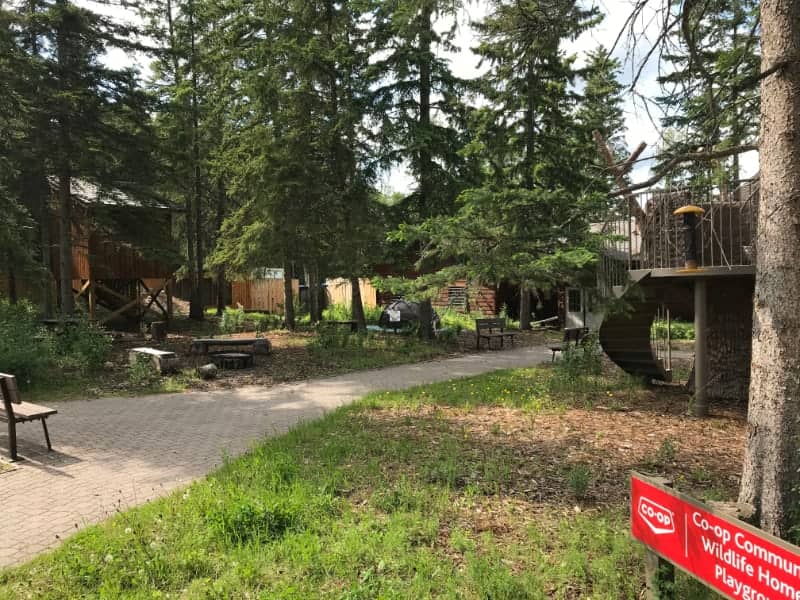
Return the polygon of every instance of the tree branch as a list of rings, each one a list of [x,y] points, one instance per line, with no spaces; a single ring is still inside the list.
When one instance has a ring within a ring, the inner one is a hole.
[[[657,171],[655,175],[645,181],[631,185],[610,194],[610,197],[617,197],[626,195],[632,192],[652,186],[659,181],[677,165],[685,162],[698,161],[707,161],[726,157],[751,151],[758,150],[758,144],[747,144],[734,147],[717,150],[688,153],[674,157],[667,162]]]

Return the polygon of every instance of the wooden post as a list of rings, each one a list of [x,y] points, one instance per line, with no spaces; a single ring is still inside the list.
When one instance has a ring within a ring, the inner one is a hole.
[[[708,382],[707,371],[707,344],[706,340],[707,314],[707,281],[703,278],[696,278],[694,285],[694,307],[695,345],[695,370],[694,395],[691,407],[691,415],[699,417],[708,416],[707,386]]]
[[[94,321],[96,317],[96,311],[95,313],[96,305],[96,298],[94,284],[90,279],[88,290],[88,307],[90,319]]]
[[[647,600],[675,600],[675,568],[670,562],[663,559],[647,548],[645,554],[645,564],[646,596]],[[655,482],[667,487],[672,487],[672,481],[665,478],[652,478]]]
[[[170,278],[167,282],[166,286],[167,304],[167,321],[170,322],[173,317],[173,280]]]

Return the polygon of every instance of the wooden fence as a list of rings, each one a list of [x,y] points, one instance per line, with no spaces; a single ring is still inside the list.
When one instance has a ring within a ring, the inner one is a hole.
[[[329,279],[326,281],[327,289],[327,299],[329,305],[336,304],[342,304],[350,306],[352,302],[352,287],[348,279],[340,278],[335,279]],[[368,279],[360,279],[359,284],[360,292],[364,308],[373,308],[378,305],[377,298],[377,291]]]
[[[277,314],[283,314],[284,302],[284,279],[260,279],[256,280],[235,281],[231,283],[232,298],[231,303],[233,307],[241,306],[246,310],[254,310]],[[299,279],[292,279],[292,287],[295,298],[299,298]]]

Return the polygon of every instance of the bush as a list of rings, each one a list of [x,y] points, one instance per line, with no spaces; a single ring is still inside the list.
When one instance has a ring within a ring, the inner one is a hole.
[[[76,314],[75,320],[63,325],[53,333],[41,326],[37,309],[25,300],[13,305],[5,301],[0,301],[0,371],[15,375],[22,384],[47,378],[47,371],[54,367],[84,372],[101,367],[109,357],[113,341],[102,327],[89,321],[86,315]]]
[[[53,351],[51,344],[51,335],[39,324],[37,312],[31,304],[23,301],[14,305],[4,300],[0,300],[0,372],[14,374],[21,383],[27,383],[43,374],[51,363]]]
[[[323,320],[328,321],[341,321],[352,320],[352,315],[351,306],[344,304],[333,304],[323,310],[322,315]],[[381,314],[383,310],[381,306],[368,307],[364,306],[365,321],[369,324],[378,324]]]
[[[310,342],[309,346],[312,350],[327,349],[363,348],[367,339],[367,335],[360,333],[353,333],[348,329],[332,326],[320,328],[316,337]]]
[[[112,339],[102,327],[86,319],[82,319],[68,325],[53,337],[54,358],[56,363],[59,367],[84,372],[101,368],[110,355],[112,346]]]
[[[475,319],[484,318],[481,312],[473,313],[462,313],[449,308],[437,310],[440,320],[441,328],[455,330],[457,334],[464,330],[475,330]]]
[[[154,367],[152,361],[148,357],[138,354],[128,368],[128,382],[133,389],[143,391],[154,388],[160,381],[161,377]]]
[[[242,309],[226,308],[220,320],[219,324],[220,330],[224,333],[228,334],[243,330],[250,330],[262,333],[270,329],[276,329],[281,327],[283,323],[283,317],[280,315],[256,312],[246,312]]]
[[[694,324],[690,322],[680,321],[672,321],[670,329],[671,339],[676,340],[693,340],[695,336]],[[653,335],[659,338],[666,338],[667,330],[667,322],[663,320],[656,320],[652,326],[652,331]]]

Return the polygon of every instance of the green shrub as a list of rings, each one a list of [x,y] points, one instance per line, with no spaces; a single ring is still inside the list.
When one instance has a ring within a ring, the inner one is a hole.
[[[440,319],[440,326],[445,329],[453,329],[457,334],[464,330],[475,330],[475,319],[484,318],[483,314],[479,312],[471,313],[462,313],[449,308],[444,309],[439,309],[436,311]]]
[[[283,323],[283,318],[281,315],[255,312],[246,312],[242,309],[226,308],[219,322],[219,327],[222,332],[226,334],[234,333],[238,331],[247,330],[254,331],[258,333],[262,333],[271,329],[276,329],[281,327]]]
[[[576,499],[580,500],[585,499],[592,479],[592,471],[589,465],[582,463],[571,465],[567,472],[567,481],[569,488]]]
[[[695,336],[694,324],[690,322],[680,321],[671,321],[670,332],[671,339],[676,340],[693,340]],[[652,333],[655,337],[662,338],[666,338],[667,330],[667,322],[663,320],[655,320],[652,326]]]
[[[341,321],[352,320],[352,315],[351,306],[344,304],[333,304],[322,310],[322,317],[324,321]],[[369,307],[364,306],[365,321],[369,324],[378,324],[383,308],[379,306]]]
[[[54,358],[57,365],[62,368],[77,370],[85,372],[100,368],[110,356],[112,345],[111,336],[100,326],[84,318],[79,317],[77,321],[66,326],[53,337]]]
[[[137,355],[135,359],[128,367],[128,381],[130,386],[135,389],[144,391],[155,387],[159,384],[161,377],[154,367],[150,358],[142,355]]]
[[[235,332],[241,327],[244,322],[245,313],[243,309],[226,308],[223,313],[222,317],[220,318],[219,325],[221,331],[227,334]]]
[[[24,384],[44,375],[46,370],[52,363],[53,352],[51,344],[52,336],[39,324],[37,312],[31,303],[23,301],[14,305],[4,300],[0,300],[0,372],[14,374],[20,383]]]
[[[341,327],[331,326],[320,328],[316,337],[310,342],[309,346],[312,350],[317,349],[333,349],[356,348],[364,348],[367,339],[367,335],[362,333],[354,333],[347,329]]]

